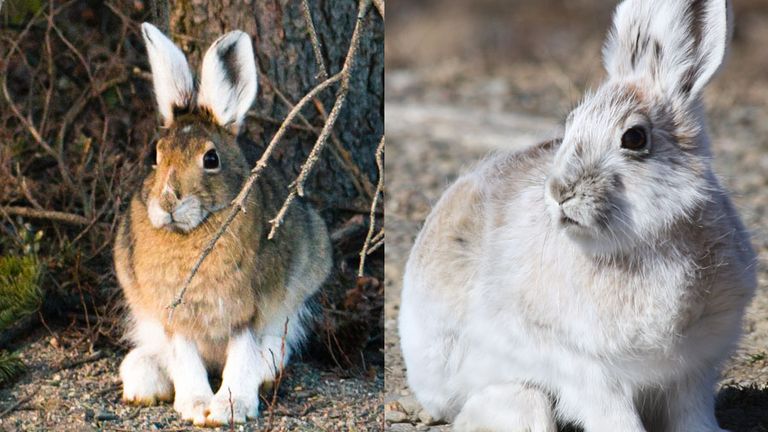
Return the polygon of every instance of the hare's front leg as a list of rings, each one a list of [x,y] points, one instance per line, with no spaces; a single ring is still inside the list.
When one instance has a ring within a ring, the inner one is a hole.
[[[705,432],[727,432],[720,428],[715,417],[714,397],[713,393],[715,385],[714,373],[695,376],[690,376],[672,384],[667,392],[667,425],[666,432],[675,432],[698,431]]]
[[[120,369],[120,376],[123,383],[123,400],[128,403],[144,405],[153,405],[160,401],[170,401],[173,396],[173,387],[166,370],[166,360],[169,342],[162,327],[159,323],[143,320],[137,322],[133,330],[132,338],[137,345],[135,349],[129,352],[121,364]]]
[[[268,374],[267,364],[262,357],[262,347],[251,329],[247,328],[230,339],[227,349],[226,363],[222,375],[222,384],[210,404],[208,418],[208,424],[228,424],[232,419],[236,423],[244,423],[247,418],[254,418],[258,417],[259,399],[259,386]]]
[[[566,418],[576,420],[581,423],[586,432],[612,431],[635,432],[646,432],[635,404],[632,389],[605,376],[600,372],[584,368],[579,379],[575,379],[563,386],[558,394],[558,411],[562,412]]]
[[[169,359],[169,369],[175,388],[175,395],[174,408],[181,416],[183,420],[191,421],[196,425],[206,425],[206,411],[213,394],[208,381],[207,372],[204,363],[194,342],[180,335],[173,335],[171,342],[172,352]]]
[[[545,393],[537,389],[516,383],[507,383],[488,386],[470,395],[454,421],[453,430],[457,432],[557,432],[550,399]]]

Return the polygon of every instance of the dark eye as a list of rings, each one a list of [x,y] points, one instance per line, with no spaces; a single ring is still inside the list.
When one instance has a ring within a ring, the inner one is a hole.
[[[647,140],[645,131],[642,127],[636,126],[627,130],[623,135],[621,141],[621,147],[626,149],[633,150],[642,150],[646,148]]]
[[[218,155],[215,149],[210,149],[204,154],[203,159],[203,165],[204,169],[209,170],[213,170],[218,169],[220,164]]]

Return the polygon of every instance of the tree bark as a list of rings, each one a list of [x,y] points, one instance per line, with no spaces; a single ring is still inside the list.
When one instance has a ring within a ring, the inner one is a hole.
[[[311,40],[303,3],[299,0],[226,0],[215,2],[196,0],[173,1],[170,16],[171,35],[187,54],[193,68],[199,68],[202,56],[213,41],[226,32],[239,29],[251,35],[260,74],[258,97],[253,109],[257,117],[249,119],[245,134],[261,146],[267,143],[290,108],[280,99],[279,91],[292,103],[296,102],[322,79]],[[366,17],[358,55],[352,74],[348,98],[334,129],[340,143],[345,149],[339,149],[330,141],[307,183],[308,197],[316,202],[332,225],[340,221],[336,209],[343,207],[365,208],[370,201],[370,185],[375,183],[378,176],[374,155],[375,149],[384,131],[383,116],[384,85],[383,20],[372,7]],[[306,2],[318,36],[324,65],[330,75],[338,72],[343,64],[357,16],[358,0],[311,0]],[[314,132],[294,129],[281,143],[275,157],[292,179],[297,174],[316,137]],[[322,127],[324,117],[315,106],[304,109],[303,114],[316,129]],[[319,98],[325,113],[329,112],[339,85],[335,85]],[[349,161],[344,163],[344,151],[359,170],[357,179]]]

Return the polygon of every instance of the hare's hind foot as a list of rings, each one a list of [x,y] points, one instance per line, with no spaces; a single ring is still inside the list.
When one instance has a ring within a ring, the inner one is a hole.
[[[548,396],[542,391],[515,383],[510,383],[490,386],[470,395],[454,422],[454,432],[557,432],[551,401]]]
[[[130,404],[150,406],[163,401],[168,402],[173,400],[173,386],[168,375],[162,366],[157,355],[141,348],[137,348],[131,351],[122,362],[120,368],[120,374],[123,384],[123,401]]]

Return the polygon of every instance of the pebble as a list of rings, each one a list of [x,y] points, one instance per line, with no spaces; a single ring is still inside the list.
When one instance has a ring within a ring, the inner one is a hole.
[[[410,414],[418,413],[421,408],[420,404],[415,397],[411,396],[406,396],[399,399],[398,402],[402,408],[405,413]]]
[[[434,425],[438,423],[438,421],[431,416],[426,410],[422,410],[418,413],[418,417],[421,422],[426,425]]]
[[[119,417],[113,413],[108,411],[100,411],[100,412],[96,414],[95,419],[98,421],[106,421],[117,420]]]
[[[385,421],[392,423],[402,423],[407,421],[409,419],[405,413],[398,411],[385,411]]]
[[[412,432],[416,430],[415,427],[407,423],[398,423],[392,425],[388,428],[388,432]]]

